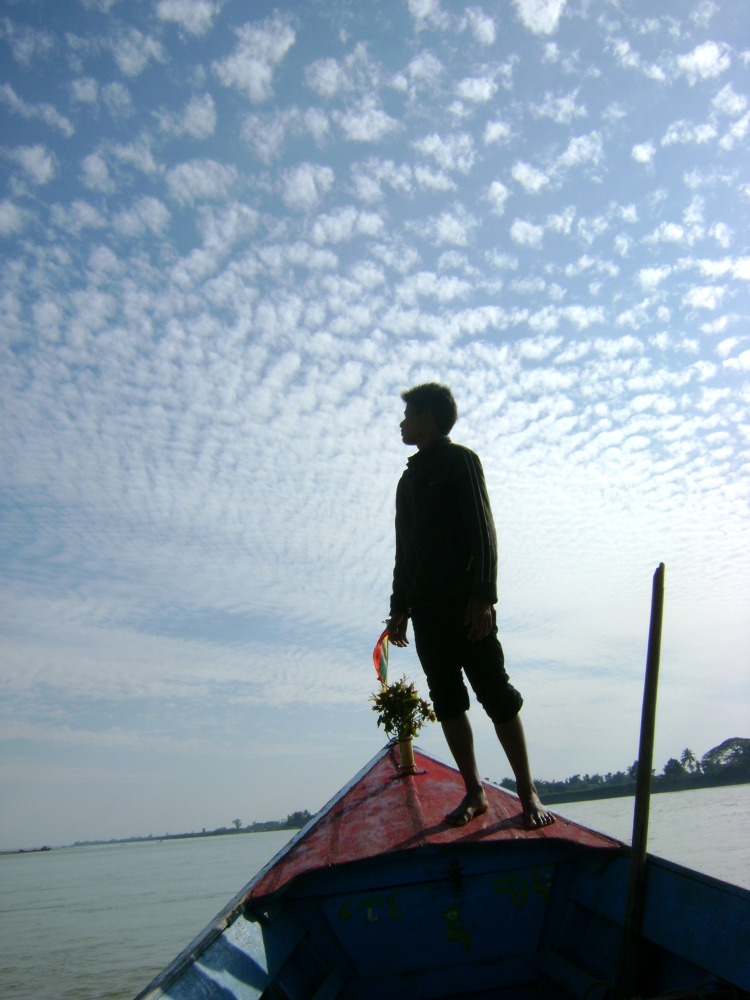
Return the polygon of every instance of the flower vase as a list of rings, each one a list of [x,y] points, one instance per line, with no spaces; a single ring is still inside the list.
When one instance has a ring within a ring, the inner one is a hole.
[[[407,737],[399,740],[400,769],[400,775],[411,774],[416,774],[417,769],[415,764],[413,750],[413,741],[411,737]]]

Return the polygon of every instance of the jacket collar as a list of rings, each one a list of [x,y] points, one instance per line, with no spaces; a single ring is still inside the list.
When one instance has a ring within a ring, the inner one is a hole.
[[[426,447],[418,451],[407,459],[407,466],[412,467],[421,463],[428,461],[430,457],[435,455],[445,447],[451,444],[451,439],[447,436],[442,436]]]

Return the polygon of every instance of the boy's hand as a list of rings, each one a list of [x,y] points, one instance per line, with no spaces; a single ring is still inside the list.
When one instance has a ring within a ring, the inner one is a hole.
[[[467,638],[472,642],[477,642],[489,635],[492,629],[492,603],[473,597],[468,600],[464,619],[464,623],[468,628]]]
[[[398,613],[388,620],[388,635],[389,641],[398,647],[402,648],[408,645],[407,631],[408,619],[408,615],[402,613]]]

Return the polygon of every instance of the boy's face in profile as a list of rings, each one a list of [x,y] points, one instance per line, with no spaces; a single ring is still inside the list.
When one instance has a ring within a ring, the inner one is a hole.
[[[427,410],[417,412],[411,404],[407,404],[405,409],[404,418],[400,425],[403,444],[419,446],[432,435],[432,429],[433,421],[431,411]]]

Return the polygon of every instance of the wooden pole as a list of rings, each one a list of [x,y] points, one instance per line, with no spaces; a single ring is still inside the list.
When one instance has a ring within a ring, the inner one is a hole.
[[[664,564],[660,563],[653,577],[651,612],[641,723],[631,854],[623,936],[614,995],[623,1000],[639,995],[640,948],[644,903],[648,830],[657,696],[664,599]]]

